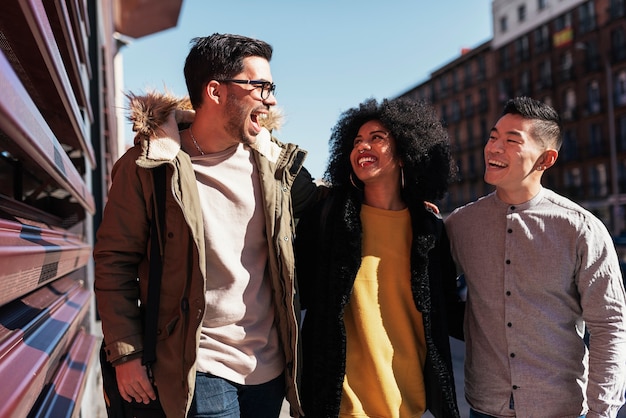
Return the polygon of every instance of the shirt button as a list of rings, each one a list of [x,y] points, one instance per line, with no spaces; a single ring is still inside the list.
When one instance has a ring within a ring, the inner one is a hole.
[[[510,322],[508,322],[507,325],[507,327],[512,327],[512,323]]]
[[[517,390],[519,387],[516,385],[514,385],[512,386],[513,390]]]
[[[507,231],[508,233],[512,233],[513,231],[510,227]]]
[[[510,291],[506,291],[506,295],[509,296],[511,295],[511,292]]]
[[[515,353],[510,353],[510,357],[513,358],[515,357]]]
[[[513,211],[517,208],[515,206],[511,206],[510,209],[511,210]]]
[[[507,265],[511,264],[511,262],[508,258],[505,262]]]

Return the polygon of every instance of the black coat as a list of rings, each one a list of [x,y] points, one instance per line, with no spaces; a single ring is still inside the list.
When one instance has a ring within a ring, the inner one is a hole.
[[[361,197],[355,190],[334,190],[329,197],[315,207],[298,222],[296,240],[296,267],[302,305],[306,310],[302,331],[303,353],[302,398],[304,414],[307,418],[338,417],[346,364],[346,333],[343,320],[345,306],[350,298],[355,278],[361,262],[361,223],[360,219]],[[463,306],[456,296],[455,267],[450,254],[448,238],[441,219],[425,209],[424,205],[409,208],[413,233],[411,253],[411,286],[415,306],[422,314],[427,352],[424,373],[427,407],[435,417],[458,417],[458,414],[448,334],[462,339],[462,318]],[[448,317],[454,320],[454,329],[448,327]]]

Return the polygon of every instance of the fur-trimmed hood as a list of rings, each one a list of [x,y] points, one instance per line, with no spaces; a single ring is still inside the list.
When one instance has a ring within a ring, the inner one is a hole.
[[[179,131],[188,127],[195,120],[195,112],[188,97],[177,97],[168,93],[151,91],[141,95],[130,93],[125,94],[129,100],[128,113],[128,118],[132,123],[132,129],[135,133],[134,144],[141,145],[143,152],[137,160],[138,165],[147,168],[158,166],[164,162],[173,160],[181,149],[181,140]],[[252,147],[263,153],[269,158],[277,152],[271,144],[271,132],[280,128],[283,119],[281,111],[272,107],[267,117],[261,119],[261,125],[264,129],[257,135],[257,141]]]

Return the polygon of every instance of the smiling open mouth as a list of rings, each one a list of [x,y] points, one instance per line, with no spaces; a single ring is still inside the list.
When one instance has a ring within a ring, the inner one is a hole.
[[[497,160],[490,160],[492,159],[488,160],[488,164],[493,167],[504,168],[508,166],[507,164]]]
[[[368,164],[373,163],[377,160],[373,157],[369,156],[365,156],[360,158],[359,158],[357,162],[360,167],[363,167]]]

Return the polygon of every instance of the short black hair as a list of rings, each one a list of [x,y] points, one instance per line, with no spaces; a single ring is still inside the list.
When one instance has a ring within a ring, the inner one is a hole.
[[[202,91],[211,80],[228,79],[233,77],[244,70],[243,60],[247,57],[256,56],[271,60],[273,49],[268,43],[260,40],[239,35],[215,33],[209,36],[192,38],[192,46],[185,61],[184,72],[189,97],[193,107],[198,108],[202,103]]]
[[[549,105],[540,101],[525,96],[521,96],[508,100],[505,104],[501,116],[508,114],[514,114],[519,115],[526,119],[534,121],[533,127],[530,133],[533,138],[541,142],[544,146],[547,145],[554,147],[558,152],[562,144],[562,125],[560,117],[557,111]]]

